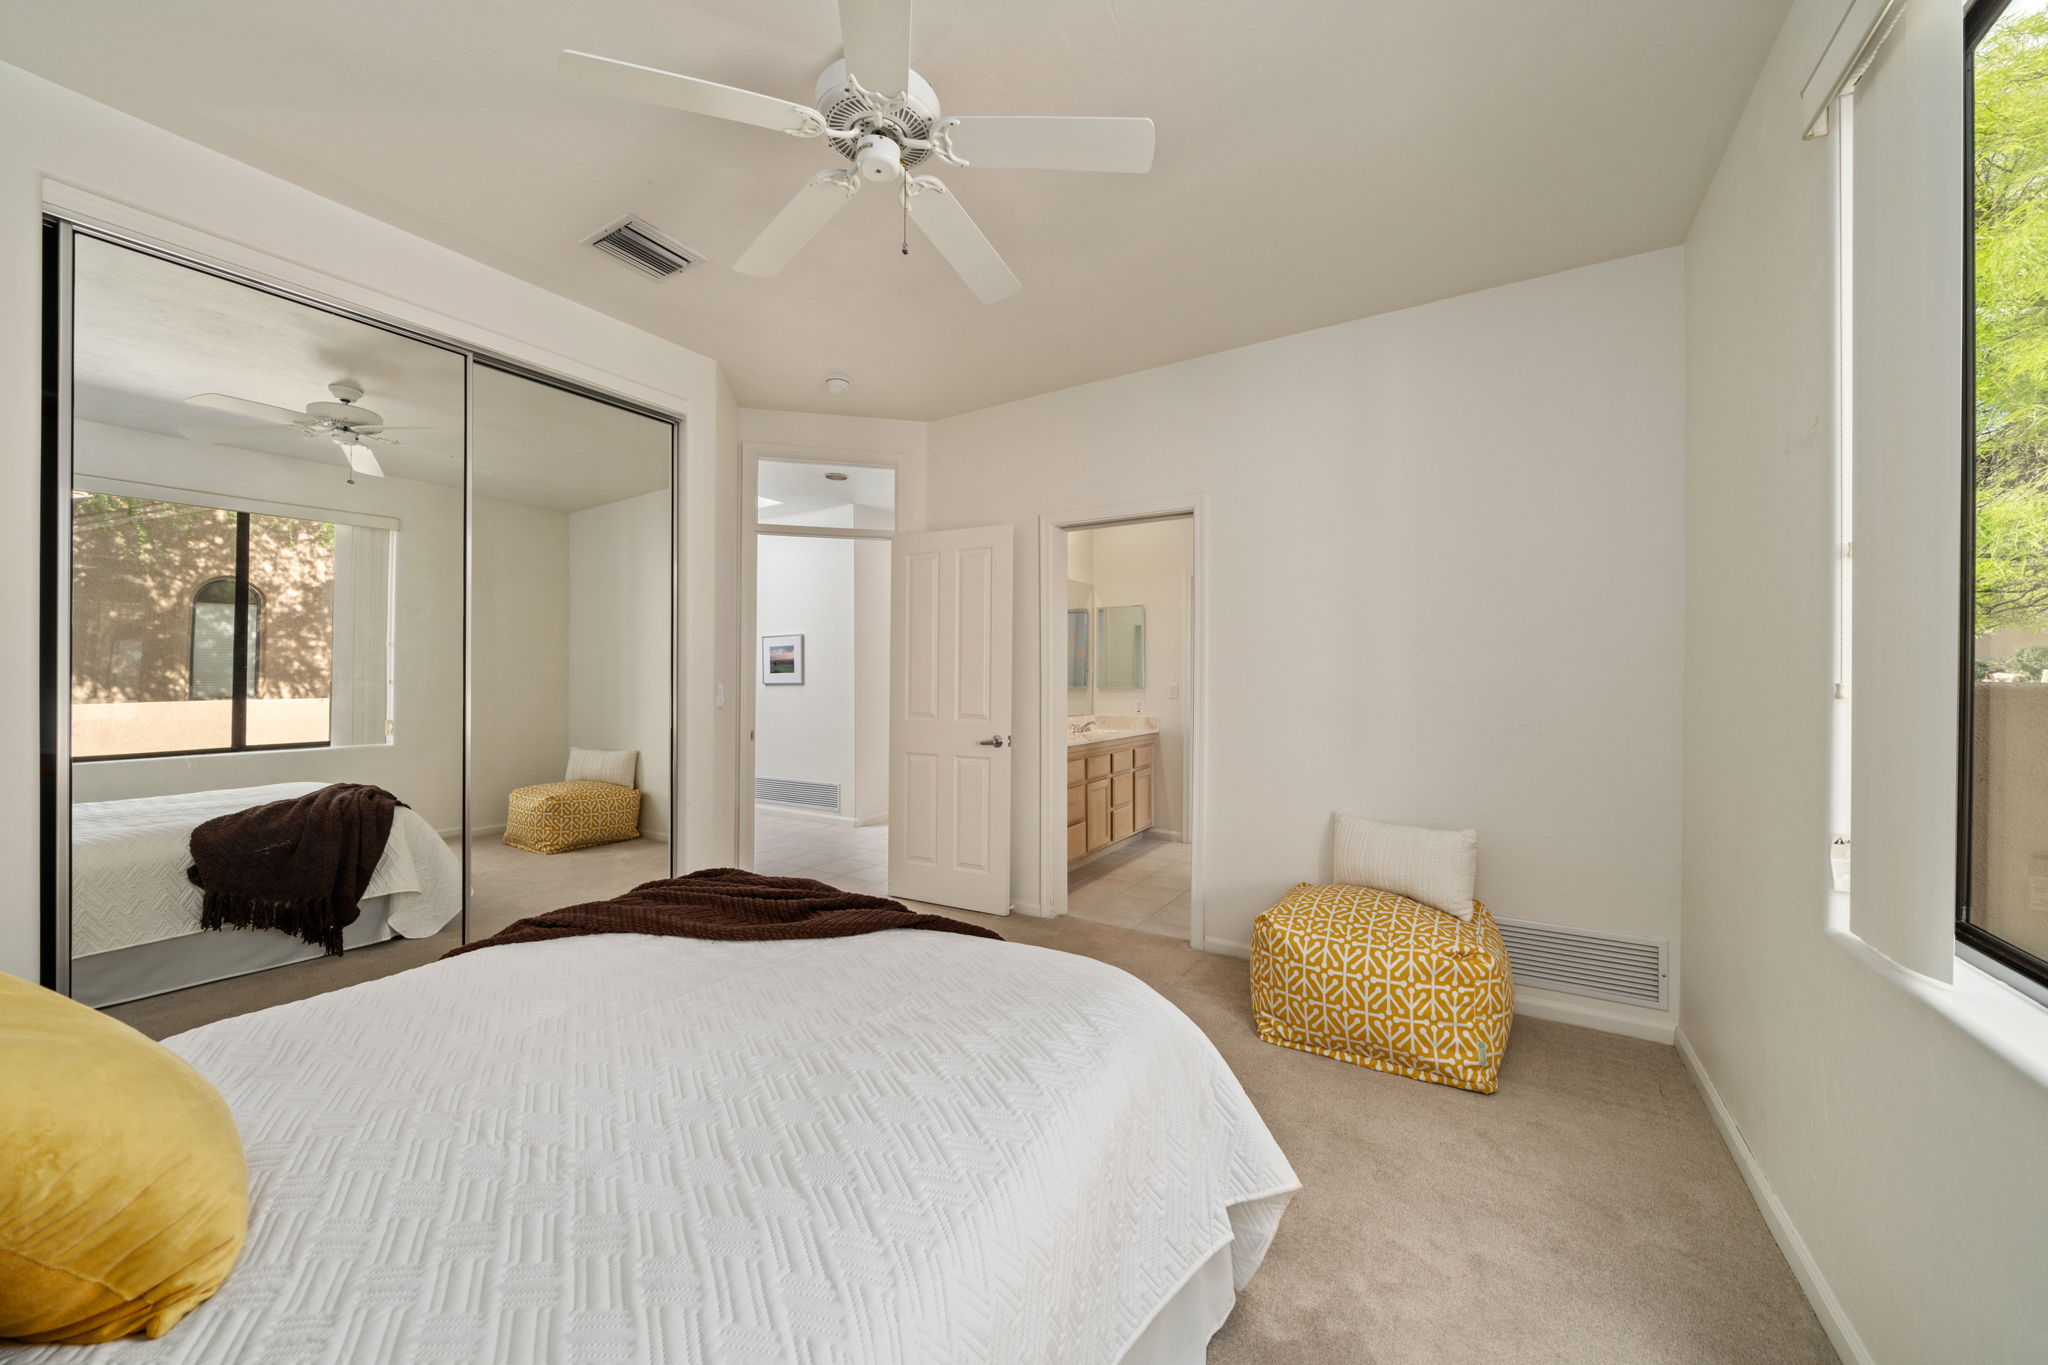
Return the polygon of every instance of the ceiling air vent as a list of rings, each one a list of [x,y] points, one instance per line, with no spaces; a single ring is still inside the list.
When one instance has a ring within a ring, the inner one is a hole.
[[[696,263],[701,257],[640,220],[628,215],[587,240],[589,244],[645,273],[658,278],[670,276]]]

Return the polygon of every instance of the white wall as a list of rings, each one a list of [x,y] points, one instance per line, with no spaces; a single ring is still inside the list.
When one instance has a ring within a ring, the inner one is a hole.
[[[1186,518],[1077,531],[1069,534],[1070,581],[1074,578],[1071,566],[1078,557],[1091,575],[1095,609],[1136,605],[1145,608],[1145,686],[1137,688],[1109,688],[1101,685],[1100,614],[1093,618],[1092,668],[1097,675],[1092,709],[1102,715],[1145,715],[1155,718],[1159,732],[1154,775],[1155,830],[1157,837],[1188,838],[1185,801],[1188,614],[1188,580],[1193,571],[1193,524]]]
[[[2048,1299],[2039,1289],[2048,1254],[2048,1172],[2039,1154],[2048,1123],[2048,1089],[1958,1026],[1938,1005],[1964,990],[1897,973],[1830,931],[1825,850],[1830,828],[1834,490],[1832,141],[1800,141],[1797,91],[1843,5],[1802,0],[1794,8],[1686,243],[1687,407],[1682,1031],[1777,1203],[1782,1237],[1851,1358],[1888,1362],[2015,1362],[2048,1358]],[[1944,864],[1952,855],[1953,822],[1939,818],[1903,834],[1872,866]],[[1909,22],[1943,24],[1940,44],[1960,62],[1959,6],[1920,2]],[[1887,609],[1863,574],[1859,527],[1858,617]],[[1958,368],[1950,363],[1899,382],[1953,386]],[[1929,195],[1924,211],[1952,221],[1956,198]],[[1857,721],[1872,667],[1858,642]],[[1956,313],[1926,319],[1934,334],[1957,337]],[[1919,907],[1938,921],[1953,913],[1945,893]],[[1930,254],[1919,265],[1948,272],[1955,258]],[[1866,882],[1860,820],[1856,887]]]
[[[570,743],[570,514],[556,509],[478,497],[472,521],[472,818],[479,835],[497,832],[505,825],[509,792],[519,787],[563,779]]]
[[[291,781],[372,782],[393,791],[443,831],[459,828],[461,804],[461,640],[445,624],[461,617],[461,487],[393,477],[347,484],[336,466],[223,446],[201,446],[178,438],[94,422],[76,423],[74,462],[80,476],[92,476],[317,510],[388,517],[398,521],[395,631],[395,706],[391,743],[299,750],[86,762],[74,765],[72,794],[77,801],[100,801]]]
[[[0,470],[0,567],[14,582],[35,583],[41,514],[39,476],[41,250],[38,220],[48,192],[75,202],[103,196],[130,226],[244,268],[469,341],[688,416],[684,478],[686,595],[680,639],[685,699],[685,867],[731,861],[735,810],[730,758],[736,744],[736,708],[715,709],[714,688],[738,680],[729,605],[734,577],[738,455],[736,405],[722,400],[715,362],[25,73],[0,64],[0,259],[0,447],[11,454]],[[37,603],[31,592],[0,606],[0,641],[18,665],[0,674],[0,774],[0,863],[27,878],[40,857],[37,784],[39,678],[27,662],[37,657]],[[39,910],[31,894],[0,907],[0,970],[32,977],[40,971]]]
[[[755,661],[757,778],[832,783],[841,789],[841,813],[852,815],[856,807],[855,691],[857,675],[855,615],[855,541],[810,537],[760,536],[758,549],[756,635],[804,635],[805,672],[803,685],[767,684],[761,675],[758,654]]]
[[[640,828],[649,837],[666,838],[671,824],[668,794],[673,718],[670,709],[670,659],[666,626],[672,588],[670,494],[661,490],[569,513],[569,746],[588,749],[638,751],[642,800]]]
[[[1017,527],[1015,734],[1026,755],[1039,752],[1041,703],[1038,514],[1194,493],[1208,494],[1206,631],[1210,663],[1205,824],[1195,832],[1211,944],[1245,944],[1253,917],[1295,881],[1328,876],[1331,812],[1480,831],[1480,895],[1505,916],[1672,937],[1677,927],[1682,253],[1669,249],[1232,351],[936,422],[930,433],[930,520],[934,529],[1005,522]],[[1039,765],[1016,764],[1017,901],[1038,903]]]

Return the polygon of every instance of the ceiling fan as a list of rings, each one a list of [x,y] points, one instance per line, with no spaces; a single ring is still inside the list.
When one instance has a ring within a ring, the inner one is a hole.
[[[802,138],[823,137],[852,167],[819,172],[808,182],[734,263],[735,271],[763,277],[777,275],[863,184],[899,182],[904,211],[983,303],[997,303],[1022,285],[942,180],[910,169],[932,160],[955,166],[1146,173],[1152,165],[1154,126],[1147,118],[1034,117],[1020,116],[942,117],[933,87],[909,67],[911,0],[838,0],[845,56],[820,74],[813,107],[675,73],[576,51],[561,53],[561,74],[567,82],[588,92],[745,123]]]
[[[346,459],[352,484],[356,472],[371,477],[385,477],[369,443],[386,445],[450,459],[454,457],[390,437],[392,431],[425,431],[433,428],[385,426],[379,414],[359,405],[365,391],[346,380],[327,385],[334,400],[309,403],[301,412],[233,396],[214,393],[194,395],[186,402],[265,420],[262,425],[181,428],[179,434],[194,441],[213,444],[235,444],[272,430],[291,429],[304,437],[329,439]]]

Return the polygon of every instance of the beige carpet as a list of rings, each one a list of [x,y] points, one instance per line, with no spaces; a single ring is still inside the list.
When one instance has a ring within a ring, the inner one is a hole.
[[[1672,1048],[1542,1021],[1517,1019],[1497,1096],[1475,1096],[1261,1044],[1251,1030],[1245,963],[1198,952],[1162,936],[1079,920],[993,919],[961,913],[1016,940],[1088,955],[1124,968],[1159,990],[1207,1032],[1244,1084],[1303,1180],[1267,1259],[1209,1352],[1210,1365],[1795,1365],[1836,1359]],[[603,895],[665,872],[666,847],[640,842],[546,858],[491,846],[477,851],[478,921],[485,931],[524,913]],[[448,942],[392,943],[111,1010],[159,1038],[219,1018],[402,970],[453,945]]]

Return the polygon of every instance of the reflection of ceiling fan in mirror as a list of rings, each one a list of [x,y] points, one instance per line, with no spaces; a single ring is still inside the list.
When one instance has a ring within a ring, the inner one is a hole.
[[[235,444],[287,428],[306,438],[330,440],[346,460],[352,484],[356,473],[383,478],[383,474],[370,443],[451,459],[455,457],[388,434],[395,431],[428,431],[434,428],[386,426],[378,413],[359,405],[365,391],[353,383],[338,381],[327,386],[335,401],[310,402],[302,412],[228,395],[213,393],[195,395],[186,402],[265,420],[259,425],[181,428],[180,436],[208,444]]]

